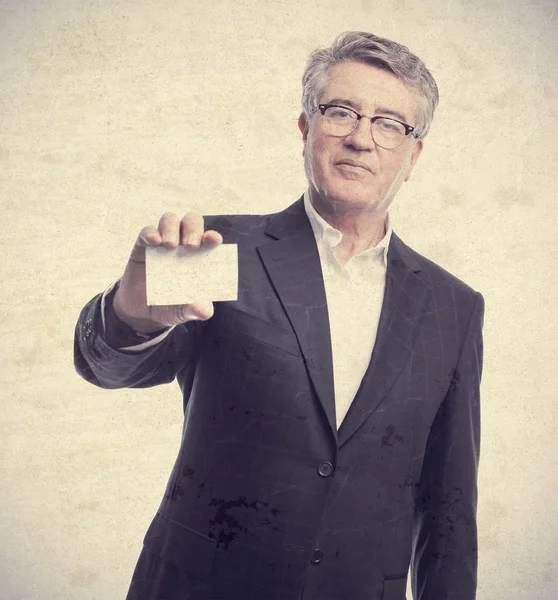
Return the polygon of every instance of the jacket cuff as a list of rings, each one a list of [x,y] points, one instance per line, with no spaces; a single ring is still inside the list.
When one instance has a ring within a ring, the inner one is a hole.
[[[113,307],[113,300],[119,285],[120,280],[110,285],[104,293],[101,300],[101,312],[103,324],[103,336],[106,343],[111,347],[115,349],[134,351],[140,351],[156,344],[163,340],[174,327],[164,328],[148,335],[137,332],[119,318],[116,314]]]

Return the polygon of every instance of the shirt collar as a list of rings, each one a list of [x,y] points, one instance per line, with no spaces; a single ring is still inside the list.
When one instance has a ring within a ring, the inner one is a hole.
[[[323,242],[327,243],[333,249],[341,240],[343,236],[342,232],[328,224],[312,205],[309,198],[308,189],[304,194],[304,206],[315,236],[318,243]],[[381,252],[383,256],[383,264],[387,269],[387,255],[392,232],[392,228],[388,211],[386,217],[385,224],[385,234],[381,241],[374,247],[370,248],[358,255],[359,256],[370,254],[377,254]]]

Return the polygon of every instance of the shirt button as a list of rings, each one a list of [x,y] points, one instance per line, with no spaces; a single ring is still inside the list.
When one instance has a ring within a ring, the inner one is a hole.
[[[314,564],[318,564],[322,561],[324,556],[323,552],[319,549],[315,549],[312,554],[311,563]]]
[[[333,472],[333,465],[328,461],[323,461],[318,467],[318,471],[319,475],[323,477],[327,477],[331,475]]]

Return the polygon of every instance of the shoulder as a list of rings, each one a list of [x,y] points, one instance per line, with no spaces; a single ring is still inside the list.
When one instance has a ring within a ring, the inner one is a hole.
[[[235,243],[242,239],[251,238],[260,238],[264,233],[275,214],[259,215],[252,215],[234,214],[232,215],[204,215],[204,220],[205,228],[215,230],[222,234],[225,243]]]
[[[398,248],[399,253],[408,264],[413,264],[416,275],[426,284],[431,291],[435,304],[439,307],[443,306],[452,307],[459,315],[470,314],[473,309],[484,312],[484,296],[471,285],[432,260],[407,245],[395,235],[395,242]]]

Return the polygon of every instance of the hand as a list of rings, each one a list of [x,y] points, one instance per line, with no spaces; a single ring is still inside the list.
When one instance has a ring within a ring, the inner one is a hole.
[[[145,248],[161,246],[168,248],[175,248],[181,245],[194,249],[201,247],[213,248],[219,246],[223,241],[221,234],[213,230],[204,231],[204,222],[202,214],[190,212],[186,214],[181,221],[175,213],[165,213],[159,221],[158,228],[147,226],[142,229],[136,241],[114,299],[113,307],[118,318],[140,333],[149,334],[167,327],[180,324],[192,320],[206,320],[212,317],[214,312],[213,303],[207,305],[195,303],[182,305],[148,306],[146,298]]]

